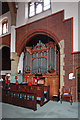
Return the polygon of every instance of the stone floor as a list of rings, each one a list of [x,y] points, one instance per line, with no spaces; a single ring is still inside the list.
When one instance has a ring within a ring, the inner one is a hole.
[[[33,110],[21,107],[19,107],[12,105],[4,103],[0,103],[0,109],[1,107],[0,112],[1,113],[3,114],[1,116],[0,114],[0,119],[1,117],[4,118],[76,118],[74,119],[78,118],[78,103],[73,103],[71,106],[69,102],[63,102],[61,105],[59,100],[59,102],[54,101],[50,101],[41,107],[38,105],[37,106],[37,111],[33,111]]]

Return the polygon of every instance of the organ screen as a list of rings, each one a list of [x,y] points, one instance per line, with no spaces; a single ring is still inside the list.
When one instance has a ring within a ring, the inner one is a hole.
[[[32,47],[26,47],[25,58],[24,64],[25,62],[24,66],[24,70],[25,72],[29,72],[29,71],[33,73],[46,73],[50,71],[51,70],[56,70],[56,74],[58,74],[58,53],[56,51],[56,45],[52,42],[48,42],[50,43],[45,44],[40,41],[39,40],[39,44],[38,42],[37,44],[34,48]]]
[[[58,94],[59,88],[59,84],[58,86],[59,82],[59,51],[58,47],[55,43],[55,42],[50,41],[50,42],[43,44],[45,43],[42,43],[39,39],[39,41],[36,45],[31,47],[27,46],[26,45],[24,56],[24,64],[23,62],[24,66],[23,72],[24,80],[22,81],[27,82],[31,81],[32,84],[36,84],[35,81],[36,81],[35,79],[37,78],[36,75],[42,77],[40,78],[44,78],[45,83],[43,84],[48,85],[50,85],[50,94]],[[25,76],[27,76],[27,80],[26,81]],[[40,81],[40,83],[43,83],[43,81]],[[57,87],[57,92],[56,90]],[[56,89],[55,87],[56,85]]]

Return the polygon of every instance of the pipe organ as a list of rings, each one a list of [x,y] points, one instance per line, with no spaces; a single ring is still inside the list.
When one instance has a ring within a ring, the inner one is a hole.
[[[44,85],[49,85],[50,87],[50,98],[51,100],[53,95],[58,95],[59,93],[59,50],[57,46],[54,42],[51,42],[51,41],[45,44],[43,43],[39,40],[39,44],[38,42],[37,45],[33,47],[27,47],[25,48],[24,63],[24,69],[22,70],[24,70],[23,74],[24,72],[23,79],[24,77],[24,82],[29,82],[29,80],[32,84],[36,84],[35,81],[37,81],[37,76],[39,76],[39,79],[37,83],[38,84],[39,84],[39,80],[42,81],[40,80],[45,81],[41,83],[44,83]],[[25,76],[27,76],[27,80],[26,81]]]

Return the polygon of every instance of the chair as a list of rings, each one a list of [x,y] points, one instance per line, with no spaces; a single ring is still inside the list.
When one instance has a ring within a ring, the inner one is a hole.
[[[60,101],[62,105],[62,101],[69,101],[72,106],[72,88],[65,88],[63,85],[62,90],[62,92],[60,96]]]

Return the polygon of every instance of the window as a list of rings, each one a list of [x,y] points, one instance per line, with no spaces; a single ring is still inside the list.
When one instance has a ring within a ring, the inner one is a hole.
[[[8,32],[8,21],[9,20],[5,19],[1,22],[0,27],[0,35],[4,34]]]
[[[50,0],[44,0],[44,11],[50,8]]]
[[[36,14],[43,12],[42,11],[42,2],[36,2]]]
[[[34,4],[33,2],[29,4],[29,17],[34,16],[35,15],[35,11]]]
[[[47,10],[51,8],[50,0],[41,0],[38,2],[29,2],[29,8],[28,6],[29,12],[28,16],[31,17],[42,12]]]
[[[4,34],[8,32],[8,20],[4,20],[4,22],[2,24],[2,34]]]

